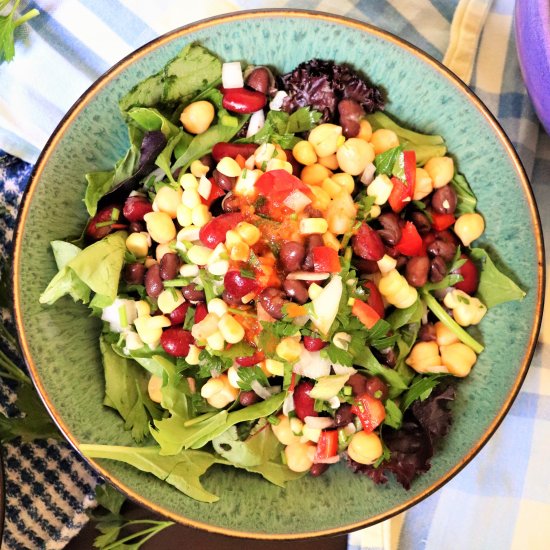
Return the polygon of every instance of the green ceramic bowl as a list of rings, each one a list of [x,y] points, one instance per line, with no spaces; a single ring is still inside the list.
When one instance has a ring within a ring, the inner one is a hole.
[[[69,441],[78,449],[80,443],[133,444],[118,415],[103,406],[103,379],[97,339],[100,327],[96,319],[89,318],[86,308],[65,298],[52,307],[42,307],[37,300],[56,270],[48,242],[79,233],[87,218],[82,200],[85,187],[84,172],[111,167],[127,147],[126,129],[116,103],[134,84],[158,70],[185,45],[196,40],[227,60],[241,59],[287,71],[313,56],[351,63],[388,92],[388,111],[409,125],[429,133],[442,134],[479,199],[479,208],[485,217],[487,229],[484,239],[505,263],[508,272],[529,292],[523,301],[502,305],[489,312],[480,328],[486,348],[471,375],[461,383],[452,431],[434,458],[430,471],[416,480],[408,492],[392,480],[381,487],[339,465],[320,478],[306,477],[282,490],[252,475],[219,466],[206,476],[204,484],[222,497],[217,504],[202,504],[188,498],[164,482],[113,461],[95,460],[91,465],[131,498],[179,522],[226,534],[262,538],[300,538],[347,531],[372,524],[406,509],[443,485],[473,457],[496,429],[517,394],[533,352],[541,315],[543,287],[543,248],[538,215],[529,184],[516,154],[499,125],[466,86],[433,59],[394,36],[356,21],[319,13],[277,10],[241,13],[203,21],[158,38],[124,59],[98,80],[71,109],[48,142],[36,166],[22,206],[16,241],[14,282],[16,314],[21,343],[35,383],[49,411]]]

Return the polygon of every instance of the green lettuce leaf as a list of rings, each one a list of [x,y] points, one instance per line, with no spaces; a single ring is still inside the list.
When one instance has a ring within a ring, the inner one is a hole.
[[[156,131],[160,130],[165,135],[167,139],[176,135],[181,130],[166,117],[155,108],[139,107],[129,109],[128,114],[141,129],[145,131]]]

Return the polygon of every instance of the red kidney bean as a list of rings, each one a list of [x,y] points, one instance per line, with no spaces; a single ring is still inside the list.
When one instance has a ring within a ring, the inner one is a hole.
[[[265,354],[261,351],[256,351],[253,355],[249,356],[237,357],[235,358],[235,362],[240,366],[246,367],[250,367],[256,365],[265,359]]]
[[[344,403],[336,410],[334,419],[336,428],[341,428],[347,426],[351,422],[353,422],[353,414],[351,411],[351,404],[347,403]]]
[[[180,257],[175,253],[167,253],[162,256],[160,263],[160,275],[163,280],[172,280],[178,275],[179,269],[182,263]]]
[[[378,233],[384,242],[389,245],[394,246],[401,240],[401,230],[399,217],[394,212],[387,212],[379,216],[377,220],[382,225],[383,229],[378,230]]]
[[[111,205],[101,209],[96,214],[90,221],[86,229],[86,236],[93,240],[100,240],[110,233],[114,228],[115,222],[119,220],[116,212],[113,216],[113,210],[119,207]],[[114,216],[116,219],[112,220]],[[107,223],[108,222],[114,222],[112,223]],[[101,224],[106,223],[106,225]]]
[[[361,105],[356,101],[352,99],[342,99],[338,105],[340,127],[342,126],[343,133],[346,138],[354,137],[358,135],[360,131],[360,118],[365,115],[365,112]]]
[[[276,319],[281,319],[284,317],[283,306],[288,302],[285,299],[283,291],[273,287],[268,287],[261,292],[258,298],[259,303],[267,313]]]
[[[357,270],[361,274],[373,274],[379,272],[379,267],[377,262],[370,260],[366,260],[359,258],[354,258],[353,263]]]
[[[174,357],[185,357],[189,352],[190,345],[193,344],[194,340],[190,332],[179,327],[171,327],[164,330],[161,336],[160,342],[165,352]]]
[[[222,294],[222,298],[224,302],[225,302],[230,306],[237,306],[242,305],[242,302],[240,298],[234,295],[226,290],[224,290]]]
[[[227,213],[236,212],[240,212],[240,199],[231,192],[228,192],[222,200],[221,207],[223,211]]]
[[[130,234],[133,233],[138,233],[144,231],[145,231],[145,227],[142,222],[131,222],[128,227],[128,231]]]
[[[124,278],[127,283],[137,285],[143,284],[146,269],[143,263],[136,262],[126,265],[124,271]]]
[[[461,258],[467,260],[464,264],[453,272],[462,275],[463,280],[455,284],[454,287],[471,295],[475,293],[479,284],[479,273],[477,267],[472,260],[462,253]]]
[[[431,197],[431,204],[434,211],[440,214],[450,214],[454,213],[457,205],[457,195],[452,186],[448,184],[436,190]]]
[[[435,327],[432,323],[428,323],[421,326],[418,335],[418,340],[423,342],[436,341],[436,332]]]
[[[365,375],[358,373],[354,373],[356,374],[351,375],[346,384],[346,385],[351,386],[353,395],[355,396],[363,394],[366,391],[367,379]]]
[[[216,169],[214,169],[212,176],[216,184],[220,187],[225,191],[231,191],[235,185],[237,177],[230,177],[225,175],[221,173]]]
[[[377,376],[366,376],[365,394],[366,393],[384,402],[387,398],[389,393],[389,389],[387,384]]]
[[[440,256],[436,256],[431,260],[430,269],[430,281],[436,283],[437,283],[443,280],[447,273],[447,266],[445,260]]]
[[[123,212],[124,217],[130,222],[138,222],[143,220],[145,214],[153,211],[152,205],[148,198],[140,195],[136,195],[134,196],[129,196],[124,203]]]
[[[244,217],[241,213],[236,212],[232,213],[222,214],[212,219],[201,228],[199,234],[199,238],[203,245],[213,249],[221,242],[225,241],[227,231],[234,228],[239,222],[243,221]]]
[[[242,406],[246,407],[254,404],[258,402],[259,401],[259,397],[254,391],[250,390],[248,391],[241,391],[239,395],[239,402]]]
[[[378,261],[385,255],[385,248],[380,237],[377,232],[365,223],[362,224],[357,233],[352,240],[352,247],[355,254],[364,259]]]
[[[184,323],[187,313],[189,306],[189,302],[185,302],[181,304],[168,315],[172,325],[180,325]]]
[[[186,301],[193,302],[204,302],[206,299],[204,290],[197,289],[197,285],[193,283],[188,285],[181,288],[182,294]]]
[[[405,276],[409,284],[417,288],[421,287],[427,282],[430,265],[430,259],[426,256],[415,256],[417,257],[412,257],[408,260],[406,265]]]
[[[313,463],[309,471],[310,475],[314,477],[318,477],[321,476],[324,472],[328,470],[329,466],[329,464],[321,463]]]
[[[271,78],[268,69],[264,67],[255,67],[246,79],[246,85],[258,92],[259,92],[265,95],[268,93]]]
[[[254,279],[242,276],[239,271],[232,269],[227,272],[224,277],[224,284],[225,290],[239,300],[240,300],[246,295],[253,292],[257,292],[259,288],[258,282]]]
[[[283,288],[287,295],[292,299],[299,304],[303,304],[307,302],[309,298],[308,292],[306,286],[302,281],[296,280],[292,280],[286,279],[283,284]]]
[[[164,289],[163,283],[160,274],[160,264],[154,264],[150,267],[149,267],[145,275],[144,283],[146,291],[148,296],[155,298],[157,298]]]
[[[284,151],[286,155],[287,160],[292,166],[292,175],[297,176],[295,177],[300,177],[301,172],[303,167],[295,158],[293,154],[291,149],[284,149]]]
[[[219,162],[224,157],[229,157],[234,158],[239,154],[245,158],[247,158],[254,154],[259,145],[252,143],[238,143],[220,142],[215,144],[212,150],[212,156],[215,162]]]
[[[230,89],[224,89],[223,96],[222,105],[227,111],[243,114],[250,114],[263,108],[267,102],[267,98],[265,94],[255,91],[248,90],[244,88],[234,88]]]
[[[369,292],[367,300],[367,304],[375,310],[378,315],[383,319],[385,315],[385,311],[384,302],[380,293],[376,285],[373,281],[368,280],[363,283],[363,285]]]
[[[297,385],[294,390],[293,396],[296,416],[303,422],[306,416],[318,416],[318,413],[314,409],[315,400],[309,395],[314,386],[314,382],[307,380],[301,380]]]
[[[321,234],[312,234],[307,237],[306,244],[306,255],[302,264],[302,269],[307,271],[311,271],[314,267],[313,256],[312,250],[319,246],[323,246],[323,240]]]
[[[200,322],[207,316],[208,312],[207,307],[205,303],[201,302],[202,303],[197,303],[196,306],[194,317],[194,323],[196,324]]]
[[[429,220],[425,214],[418,211],[413,211],[410,216],[413,224],[414,224],[417,230],[420,235],[426,235],[431,229],[431,224]]]
[[[299,270],[304,259],[306,251],[304,245],[298,242],[292,241],[286,241],[281,247],[279,253],[279,260],[283,269],[288,272],[291,272]]]
[[[328,345],[328,343],[323,341],[321,338],[308,336],[304,336],[303,341],[304,347],[309,351],[318,351],[322,349]]]
[[[318,218],[323,217],[323,215],[322,211],[318,209],[311,206],[311,204],[308,204],[304,209],[304,213],[307,217],[314,218]]]

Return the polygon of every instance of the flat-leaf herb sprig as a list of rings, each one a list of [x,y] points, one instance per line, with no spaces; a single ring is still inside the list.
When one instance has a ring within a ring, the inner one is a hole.
[[[27,22],[31,19],[39,15],[40,12],[34,8],[17,18],[16,12],[21,0],[15,0],[9,9],[10,0],[0,0],[0,13],[5,13],[0,16],[0,64],[4,61],[9,62],[13,60],[15,53],[15,31],[18,27]]]

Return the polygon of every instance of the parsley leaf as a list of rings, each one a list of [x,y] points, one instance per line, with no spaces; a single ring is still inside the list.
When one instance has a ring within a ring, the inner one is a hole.
[[[326,355],[330,360],[334,364],[338,364],[351,367],[353,364],[353,356],[350,352],[337,347],[334,343],[330,343],[328,347],[324,348],[321,353]]]
[[[5,15],[0,16],[0,63],[3,61],[9,62],[13,60],[15,53],[15,29],[41,13],[36,9],[31,9],[16,20],[16,12],[21,0],[15,0],[11,10]],[[8,6],[10,0],[0,0],[0,11]]]
[[[417,376],[413,379],[412,383],[407,391],[404,395],[401,404],[401,409],[403,412],[409,408],[413,403],[415,401],[419,399],[423,401],[429,396],[434,388],[439,384],[440,380],[445,375],[439,374],[428,376],[425,375],[421,376]]]
[[[377,174],[384,174],[388,176],[391,176],[394,170],[395,164],[403,150],[403,146],[399,146],[388,150],[376,156],[374,162],[376,169]]]
[[[246,391],[252,390],[251,383],[254,381],[258,381],[262,386],[267,387],[270,385],[265,374],[259,366],[251,367],[239,368],[237,372],[240,379],[238,383],[239,389]]]
[[[199,364],[198,378],[209,378],[220,374],[231,367],[233,359],[215,355],[211,355],[207,350],[202,350],[199,356],[200,366]]]

